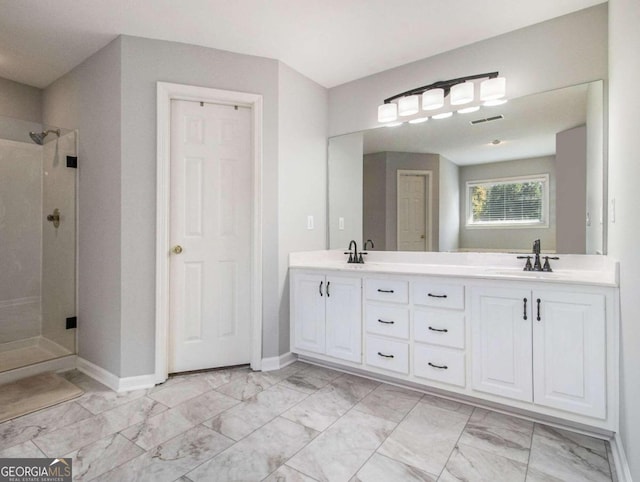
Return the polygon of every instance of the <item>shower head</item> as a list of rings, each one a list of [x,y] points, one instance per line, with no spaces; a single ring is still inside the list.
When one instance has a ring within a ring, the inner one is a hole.
[[[39,145],[43,145],[44,142],[44,138],[50,133],[55,133],[59,138],[60,136],[60,129],[56,129],[58,130],[47,130],[39,133],[35,132],[30,132],[29,134],[31,138],[35,143]]]

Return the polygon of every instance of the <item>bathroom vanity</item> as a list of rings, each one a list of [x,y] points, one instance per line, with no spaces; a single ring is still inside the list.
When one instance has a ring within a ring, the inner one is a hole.
[[[553,264],[554,272],[524,272],[515,255],[486,253],[448,253],[370,252],[364,264],[348,264],[344,252],[332,250],[290,254],[291,350],[301,358],[479,403],[509,409],[525,415],[575,424],[600,431],[618,431],[618,263],[605,256],[565,255]]]

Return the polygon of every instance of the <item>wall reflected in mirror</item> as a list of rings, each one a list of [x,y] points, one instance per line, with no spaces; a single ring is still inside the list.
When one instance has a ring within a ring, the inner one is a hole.
[[[345,249],[351,239],[361,242],[371,238],[377,250],[530,252],[534,239],[541,239],[543,251],[551,253],[604,254],[606,246],[606,236],[603,82],[596,81],[514,99],[500,106],[484,107],[475,113],[457,114],[450,118],[394,127],[382,127],[329,139],[328,178],[329,244],[331,249]]]
[[[67,156],[77,156],[76,135],[74,131],[27,121],[0,116],[0,245],[2,249],[0,253],[0,372],[12,370],[75,353],[75,329],[67,329],[67,318],[75,316],[76,214],[76,169],[67,166]]]

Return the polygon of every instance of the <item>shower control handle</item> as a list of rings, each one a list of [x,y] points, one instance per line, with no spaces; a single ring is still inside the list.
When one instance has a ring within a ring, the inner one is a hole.
[[[172,252],[175,254],[180,254],[184,251],[183,250],[182,246],[178,245],[177,245],[172,248]]]
[[[60,224],[60,212],[58,208],[54,209],[53,214],[51,214],[47,215],[47,221],[52,222],[54,227],[54,228],[58,228]]]

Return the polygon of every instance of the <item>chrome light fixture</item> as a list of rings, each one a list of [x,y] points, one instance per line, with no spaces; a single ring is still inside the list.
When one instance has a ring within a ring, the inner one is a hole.
[[[419,114],[416,119],[409,119],[409,123],[425,122],[428,118],[423,111],[435,111],[432,117],[436,119],[442,119],[453,116],[454,110],[461,114],[475,112],[480,109],[480,104],[486,106],[500,105],[506,102],[506,79],[496,71],[437,82],[401,93],[388,98],[378,108],[378,121],[385,124],[397,122],[399,116],[407,117]],[[476,81],[480,81],[479,92],[479,99],[476,99]],[[448,96],[449,101],[447,106],[445,101]],[[444,108],[442,112],[437,111]]]

